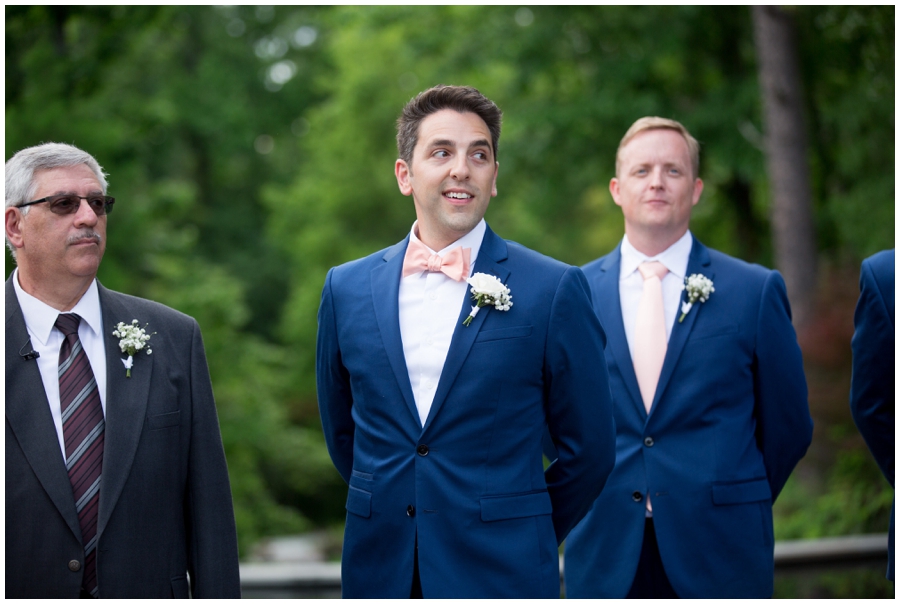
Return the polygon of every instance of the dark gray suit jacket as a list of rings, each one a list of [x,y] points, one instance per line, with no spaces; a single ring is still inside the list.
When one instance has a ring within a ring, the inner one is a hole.
[[[230,487],[209,375],[199,327],[194,319],[157,303],[111,291],[99,285],[107,365],[105,446],[99,511],[98,582],[102,598],[188,598],[189,586],[194,597],[240,597],[237,543]],[[78,598],[84,557],[74,499],[37,363],[23,359],[18,352],[29,338],[11,278],[6,284],[6,597]],[[134,319],[147,326],[153,355],[137,354],[130,379],[126,374],[114,329],[118,322],[130,323]]]

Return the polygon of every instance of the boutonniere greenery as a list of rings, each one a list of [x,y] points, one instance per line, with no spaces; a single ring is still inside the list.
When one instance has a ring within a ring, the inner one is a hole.
[[[472,298],[475,303],[468,317],[464,320],[463,325],[468,326],[483,306],[492,306],[499,311],[508,311],[513,304],[509,288],[504,285],[497,277],[483,273],[476,273],[466,281],[471,287]]]
[[[682,322],[695,303],[698,301],[704,303],[708,300],[710,296],[715,290],[712,280],[701,274],[693,274],[685,278],[684,290],[687,294],[687,301],[682,302],[681,309],[682,313],[679,319],[679,323]]]
[[[128,355],[128,359],[121,359],[126,369],[126,377],[130,379],[134,357],[138,352],[146,348],[146,354],[152,354],[152,350],[149,348],[148,343],[152,335],[157,333],[147,334],[144,328],[140,328],[136,319],[129,325],[119,322],[112,334],[120,339],[119,346],[122,352]]]

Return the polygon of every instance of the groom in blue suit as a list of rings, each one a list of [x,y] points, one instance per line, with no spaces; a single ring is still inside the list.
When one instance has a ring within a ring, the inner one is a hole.
[[[563,264],[496,236],[483,220],[490,198],[496,195],[497,152],[501,115],[496,105],[471,87],[436,86],[409,101],[398,121],[396,176],[401,193],[413,196],[417,219],[407,237],[394,246],[328,271],[320,305],[317,356],[318,399],[326,442],[337,469],[349,485],[342,565],[343,597],[407,598],[492,597],[553,598],[560,596],[558,546],[599,494],[614,463],[615,432],[608,375],[603,353],[605,334],[591,307],[589,287],[580,269]],[[542,438],[548,430],[560,456],[545,470],[542,456]],[[496,301],[484,306],[472,305],[471,292]]]
[[[660,118],[641,118],[630,128],[620,144],[610,190],[625,219],[625,237],[617,250],[583,267],[593,292],[593,305],[609,337],[606,353],[615,405],[617,463],[594,507],[567,538],[565,561],[566,592],[569,597],[622,597],[763,598],[773,594],[773,545],[772,504],[811,441],[812,427],[800,350],[797,344],[784,283],[778,272],[737,260],[702,245],[688,230],[691,208],[699,201],[703,184],[698,177],[699,145],[680,123]]]

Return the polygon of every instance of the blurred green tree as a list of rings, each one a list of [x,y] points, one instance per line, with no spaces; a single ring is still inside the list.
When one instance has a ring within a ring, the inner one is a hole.
[[[333,265],[374,252],[403,238],[415,217],[411,200],[399,194],[393,175],[395,120],[403,104],[416,93],[438,83],[474,85],[498,103],[505,113],[498,188],[487,217],[497,233],[567,262],[580,265],[614,248],[623,233],[621,214],[608,193],[617,143],[632,121],[644,115],[664,115],[682,121],[701,142],[705,191],[691,227],[703,242],[742,258],[772,266],[767,178],[761,140],[761,108],[749,8],[740,7],[438,6],[431,7],[183,6],[7,6],[6,15],[6,156],[41,141],[68,141],[93,153],[110,174],[111,194],[119,198],[99,279],[109,287],[160,301],[195,316],[203,328],[234,491],[243,551],[260,537],[341,521],[346,490],[325,453],[314,396],[316,314],[325,273]],[[816,234],[822,264],[854,265],[873,250],[893,246],[894,186],[894,7],[802,7],[793,10],[806,109]]]

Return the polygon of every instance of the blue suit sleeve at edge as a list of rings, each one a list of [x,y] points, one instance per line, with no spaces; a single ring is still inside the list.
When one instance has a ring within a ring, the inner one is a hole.
[[[856,425],[884,475],[893,488],[895,461],[894,449],[895,403],[895,366],[893,309],[889,309],[876,280],[871,261],[867,260],[862,265],[860,280],[861,293],[854,316],[855,332],[852,341],[853,363],[850,400],[851,411]]]
[[[767,278],[762,290],[757,328],[757,337],[754,369],[755,413],[757,421],[757,442],[762,453],[774,502],[797,463],[804,456],[812,438],[813,425],[808,406],[808,394],[800,348],[791,321],[790,309],[784,282],[778,271],[772,271]]]
[[[348,373],[342,365],[332,291],[333,268],[327,274],[318,315],[316,369],[318,405],[327,447],[334,464],[345,481],[349,483],[353,462],[353,443],[355,427],[351,413],[352,397]]]
[[[186,501],[186,517],[190,519],[190,546],[189,569],[192,595],[196,598],[241,598],[237,538],[229,478],[208,367],[199,326],[192,320],[191,365],[192,434],[189,461],[190,467],[189,492]]]
[[[592,308],[589,287],[581,269],[571,267],[562,277],[552,306],[545,357],[546,402],[549,433],[559,457],[546,469],[545,476],[553,507],[553,520],[558,542],[562,542],[568,533],[587,512],[602,489],[615,463],[615,430],[611,392],[604,354],[605,334]]]

